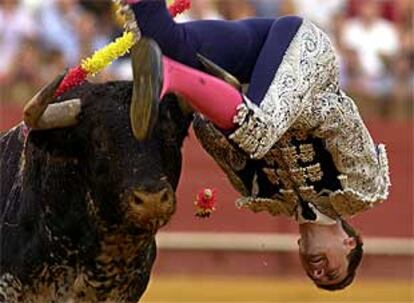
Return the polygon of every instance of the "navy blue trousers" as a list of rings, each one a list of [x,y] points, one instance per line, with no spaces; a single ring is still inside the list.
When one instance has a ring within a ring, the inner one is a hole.
[[[169,14],[164,0],[145,0],[131,6],[142,34],[142,35],[153,39],[158,43],[164,55],[194,68],[201,69],[195,54],[199,53],[208,58],[235,76],[243,83],[250,83],[247,95],[251,101],[259,105],[263,99],[271,83],[289,45],[302,23],[302,19],[294,16],[284,17],[276,19],[262,18],[254,18],[237,21],[203,20],[177,24]]]

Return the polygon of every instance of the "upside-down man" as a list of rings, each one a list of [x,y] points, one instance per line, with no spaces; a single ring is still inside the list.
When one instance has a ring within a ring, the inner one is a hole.
[[[293,16],[276,19],[249,19],[238,21],[198,21],[176,24],[168,13],[164,0],[125,0],[123,4],[132,8],[141,35],[156,40],[164,56],[153,41],[142,38],[132,55],[141,57],[141,65],[134,70],[142,79],[142,85],[136,88],[142,100],[150,98],[158,102],[167,92],[183,96],[198,114],[193,125],[201,144],[227,174],[233,185],[244,197],[237,202],[240,207],[257,211],[266,211],[273,215],[286,215],[298,220],[301,237],[298,243],[302,263],[306,272],[318,287],[329,290],[342,289],[351,284],[362,256],[362,240],[344,219],[370,208],[387,198],[390,181],[386,153],[383,145],[375,145],[359,114],[354,102],[340,88],[338,82],[338,63],[330,41],[326,34],[309,21]],[[212,61],[250,87],[243,94],[232,76],[224,77],[230,81],[225,82],[210,74],[219,75],[223,73]],[[145,110],[138,104],[134,104],[136,111]]]

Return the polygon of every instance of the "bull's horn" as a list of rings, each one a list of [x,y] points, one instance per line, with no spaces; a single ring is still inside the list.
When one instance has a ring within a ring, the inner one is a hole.
[[[241,92],[242,88],[242,87],[238,79],[234,76],[213,62],[202,55],[198,53],[197,54],[197,58],[199,62],[203,65],[207,72],[220,79],[221,79],[234,87]]]
[[[74,125],[77,121],[76,118],[80,111],[80,99],[65,101],[67,102],[50,105],[50,103],[54,101],[54,95],[56,90],[67,73],[65,72],[58,76],[50,83],[40,90],[26,105],[24,109],[24,121],[27,126],[34,129],[41,129],[60,128]]]
[[[130,112],[131,127],[135,138],[141,141],[150,137],[155,126],[158,117],[159,103],[159,99],[162,86],[162,55],[160,50],[155,42],[148,39],[143,38],[131,49],[131,54],[133,74],[133,88]]]
[[[73,126],[77,124],[78,122],[77,118],[81,111],[81,99],[73,99],[62,102],[53,104],[48,106],[43,114],[37,122],[36,129],[48,129],[61,128]]]

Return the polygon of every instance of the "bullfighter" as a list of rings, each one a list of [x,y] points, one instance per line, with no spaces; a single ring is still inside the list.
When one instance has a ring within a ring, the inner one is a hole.
[[[298,242],[301,262],[306,272],[318,287],[328,290],[343,289],[352,283],[361,260],[363,243],[359,235],[345,220],[386,200],[390,184],[388,163],[384,145],[375,145],[354,102],[339,86],[338,64],[332,43],[323,31],[306,19],[290,16],[276,19],[256,18],[237,21],[204,20],[178,24],[170,17],[164,0],[123,0],[123,8],[134,14],[136,21],[136,29],[142,37],[134,54],[142,64],[133,71],[141,78],[141,86],[136,88],[141,100],[153,99],[157,103],[166,93],[174,93],[183,97],[197,113],[194,126],[197,136],[204,148],[224,170],[232,184],[243,196],[237,203],[239,207],[250,209],[255,212],[266,211],[273,215],[287,215],[298,220],[301,237]],[[139,103],[133,104],[131,119],[143,116],[136,114],[147,109]],[[238,80],[243,84],[250,84],[244,92]]]

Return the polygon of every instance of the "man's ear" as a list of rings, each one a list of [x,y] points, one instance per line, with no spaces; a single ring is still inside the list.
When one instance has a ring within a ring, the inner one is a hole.
[[[351,250],[355,248],[356,248],[357,244],[356,239],[352,237],[347,237],[349,238],[344,239],[343,244],[344,242],[344,245],[351,249]]]

